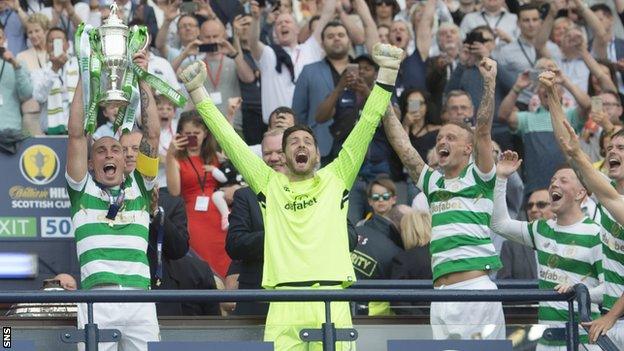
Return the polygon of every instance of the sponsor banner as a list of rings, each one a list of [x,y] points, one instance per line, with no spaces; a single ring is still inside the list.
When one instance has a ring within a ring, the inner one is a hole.
[[[272,351],[274,350],[272,342],[175,342],[148,342],[148,351],[170,351],[174,350],[197,351]]]
[[[412,351],[416,350],[439,351],[482,351],[486,350],[491,351],[512,351],[512,342],[509,340],[388,340],[388,351]]]
[[[67,137],[42,137],[40,138],[30,138],[19,144],[17,151],[15,155],[0,154],[0,168],[3,172],[0,184],[0,195],[3,199],[0,204],[0,240],[13,239],[42,238],[73,238],[73,228],[70,216],[70,203],[67,191],[65,177]]]

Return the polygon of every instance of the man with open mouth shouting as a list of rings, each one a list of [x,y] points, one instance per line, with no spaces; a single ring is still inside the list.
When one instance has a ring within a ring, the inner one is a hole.
[[[598,212],[593,219],[602,226],[603,230],[601,234],[603,257],[602,265],[604,273],[604,285],[603,308],[609,312],[599,319],[588,324],[590,328],[589,337],[591,342],[595,342],[598,336],[606,334],[615,342],[620,349],[624,349],[624,320],[617,320],[624,315],[624,227],[624,202],[622,198],[624,191],[624,168],[622,164],[624,157],[624,132],[620,131],[611,136],[607,149],[606,161],[608,164],[608,173],[611,183],[597,170],[593,168],[588,156],[581,150],[578,138],[574,131],[565,118],[560,102],[554,97],[556,86],[554,73],[548,71],[541,74],[539,78],[541,84],[547,88],[549,106],[554,132],[562,149],[568,158],[569,162],[589,191],[595,194],[599,202]]]
[[[81,273],[81,289],[146,290],[150,285],[150,271],[147,256],[149,216],[151,193],[158,170],[158,149],[160,129],[158,115],[152,91],[149,85],[143,81],[139,80],[142,134],[135,171],[124,177],[125,163],[123,148],[119,141],[111,137],[103,137],[94,142],[88,152],[88,138],[84,131],[83,92],[80,78],[72,103],[68,125],[68,144],[66,177]],[[159,341],[159,330],[154,303],[122,303],[106,304],[94,304],[94,321],[101,328],[118,328],[123,334],[118,343],[100,343],[100,350],[147,350],[147,341]],[[144,52],[140,51],[134,55],[133,62],[147,72],[147,60]],[[80,303],[78,310],[78,327],[82,328],[87,321],[87,307]]]
[[[574,285],[580,283],[585,284],[589,289],[592,302],[600,302],[604,291],[601,265],[602,257],[602,248],[600,238],[602,230],[599,225],[584,215],[581,209],[581,204],[587,196],[587,192],[570,166],[561,166],[552,177],[548,190],[551,201],[551,209],[556,219],[541,219],[530,222],[512,220],[509,215],[505,196],[508,177],[517,170],[521,163],[516,152],[505,151],[497,165],[497,178],[494,193],[494,206],[491,222],[492,231],[537,251],[539,289],[554,289],[560,292],[567,292]],[[568,320],[568,307],[566,301],[541,302],[538,311],[539,324],[562,328]],[[562,350],[566,348],[565,341],[555,341],[540,339],[536,350]],[[581,328],[579,340],[587,350],[600,350],[597,345],[589,345],[588,334]],[[592,303],[591,307],[593,318],[599,317],[598,304]]]
[[[284,132],[282,146],[286,159],[287,173],[283,174],[273,170],[251,152],[214,105],[203,86],[203,82],[206,77],[206,68],[202,62],[196,62],[183,71],[180,76],[204,121],[230,159],[246,180],[259,199],[264,220],[265,231],[263,277],[262,287],[272,289],[338,289],[353,284],[355,277],[349,253],[347,230],[348,195],[379,122],[390,101],[391,94],[404,51],[387,44],[376,44],[372,56],[380,68],[376,84],[367,101],[361,116],[336,159],[321,170],[315,172],[320,156],[316,138],[310,129],[304,126],[293,126]],[[275,350],[319,350],[323,347],[317,342],[306,345],[299,339],[299,331],[303,328],[318,328],[325,320],[323,303],[295,303],[281,302],[270,304],[265,331],[265,340],[275,342]],[[332,320],[338,328],[351,327],[349,303],[332,303]],[[336,350],[348,350],[354,348],[350,342],[339,342]]]
[[[492,207],[492,195],[495,178],[495,168],[491,135],[497,68],[496,62],[484,57],[477,66],[484,81],[483,94],[477,115],[477,123],[474,132],[464,124],[449,122],[439,130],[435,148],[443,174],[427,166],[413,147],[408,136],[391,109],[383,121],[388,139],[412,178],[427,197],[432,217],[432,238],[430,246],[432,261],[434,285],[435,289],[498,289],[488,276],[489,271],[498,269],[502,266],[490,237],[488,228]],[[501,302],[458,303],[446,302],[433,302],[431,306],[431,321],[434,339],[456,338],[469,339],[505,339],[505,323]],[[474,150],[474,162],[470,161]]]

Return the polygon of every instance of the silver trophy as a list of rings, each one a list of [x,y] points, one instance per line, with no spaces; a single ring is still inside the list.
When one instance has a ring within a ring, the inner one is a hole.
[[[127,57],[127,39],[129,31],[129,27],[123,23],[122,19],[117,15],[118,7],[115,1],[110,7],[110,15],[102,26],[98,28],[101,40],[101,45],[103,60],[103,70],[108,76],[108,82],[100,101],[100,105],[115,106],[121,107],[126,106],[129,102],[121,89],[122,82],[125,71],[128,66]]]

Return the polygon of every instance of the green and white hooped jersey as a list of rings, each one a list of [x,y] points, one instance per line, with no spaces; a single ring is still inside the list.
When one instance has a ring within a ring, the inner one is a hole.
[[[114,221],[105,218],[109,207],[109,197],[94,181],[91,175],[87,174],[83,180],[75,182],[66,173],[67,187],[71,203],[71,212],[74,225],[78,259],[80,264],[82,289],[90,289],[96,285],[111,284],[147,289],[150,285],[150,276],[149,265],[146,253],[148,244],[149,224],[149,207],[153,182],[146,180],[136,171],[125,178],[125,196],[123,204]]]
[[[555,220],[539,220],[527,224],[529,234],[534,248],[537,252],[538,276],[540,289],[552,290],[556,285],[561,284],[574,285],[580,282],[590,288],[598,286],[602,281],[602,250],[600,240],[601,227],[588,218],[569,226],[559,226]],[[538,311],[539,323],[563,327],[568,319],[568,304],[564,301],[546,301],[540,303]],[[591,304],[592,318],[598,318],[600,315],[597,304]],[[586,333],[581,330],[580,343],[588,343]],[[540,344],[555,345],[565,345],[558,342],[553,343],[540,339]]]
[[[432,236],[430,247],[432,258],[433,280],[450,273],[474,270],[497,270],[503,266],[491,240],[489,227],[493,206],[493,191],[495,183],[495,167],[487,174],[481,173],[474,163],[470,163],[462,171],[458,178],[446,180],[442,174],[425,165],[417,185],[423,191],[427,198],[432,219]]]
[[[616,222],[607,210],[600,205],[597,206],[599,210],[596,216],[595,221],[601,225],[604,230],[601,234],[601,238],[603,255],[603,266],[605,285],[605,293],[603,297],[603,308],[610,310],[614,304],[624,293],[624,227]]]

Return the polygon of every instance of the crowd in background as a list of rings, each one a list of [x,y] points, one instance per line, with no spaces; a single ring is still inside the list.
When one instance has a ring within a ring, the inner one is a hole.
[[[507,180],[507,202],[511,217],[531,220],[552,217],[547,184],[564,158],[556,143],[546,104],[546,92],[537,82],[537,75],[544,70],[556,72],[567,119],[581,137],[582,147],[598,168],[606,172],[605,149],[609,136],[621,128],[624,40],[615,37],[616,25],[624,14],[624,0],[588,5],[582,0],[558,0],[525,3],[517,0],[372,0],[294,0],[254,1],[220,0],[184,2],[117,0],[120,17],[130,25],[147,25],[151,41],[148,70],[185,94],[175,74],[197,59],[205,61],[209,73],[205,85],[210,97],[252,149],[276,170],[284,166],[279,156],[280,142],[269,153],[270,145],[259,146],[268,131],[283,130],[299,122],[312,128],[318,138],[322,166],[334,160],[357,119],[375,81],[378,67],[369,55],[375,42],[389,43],[406,50],[392,100],[414,148],[435,169],[439,152],[434,149],[439,126],[447,121],[473,125],[484,87],[477,65],[485,56],[498,61],[493,138],[497,143],[491,156],[496,159],[502,150],[514,150],[524,156],[523,168]],[[262,274],[262,219],[253,193],[245,193],[245,182],[223,154],[191,104],[180,109],[160,95],[156,99],[161,126],[159,188],[155,201],[164,204],[166,216],[175,225],[167,230],[167,236],[176,236],[175,251],[165,251],[166,288],[259,288]],[[78,63],[74,53],[74,32],[81,21],[99,27],[110,13],[109,0],[74,1],[66,0],[0,0],[0,41],[2,61],[0,71],[0,138],[66,134],[69,109],[78,80]],[[380,127],[375,135],[350,196],[349,219],[354,226],[352,260],[359,279],[431,279],[429,246],[431,225],[427,202],[406,173]],[[530,249],[506,240],[491,232],[505,268],[491,274],[500,278],[536,278],[535,255]],[[115,135],[113,124],[118,109],[105,106],[100,110],[95,138]],[[223,305],[223,309],[240,313],[267,313],[264,305]],[[127,162],[135,162],[139,140],[122,139]],[[582,208],[591,219],[595,215],[596,205],[588,198]],[[206,210],[197,209],[196,197],[209,197]],[[211,306],[201,310],[188,307],[185,313],[219,312]],[[370,306],[370,312],[392,313],[383,306]]]

